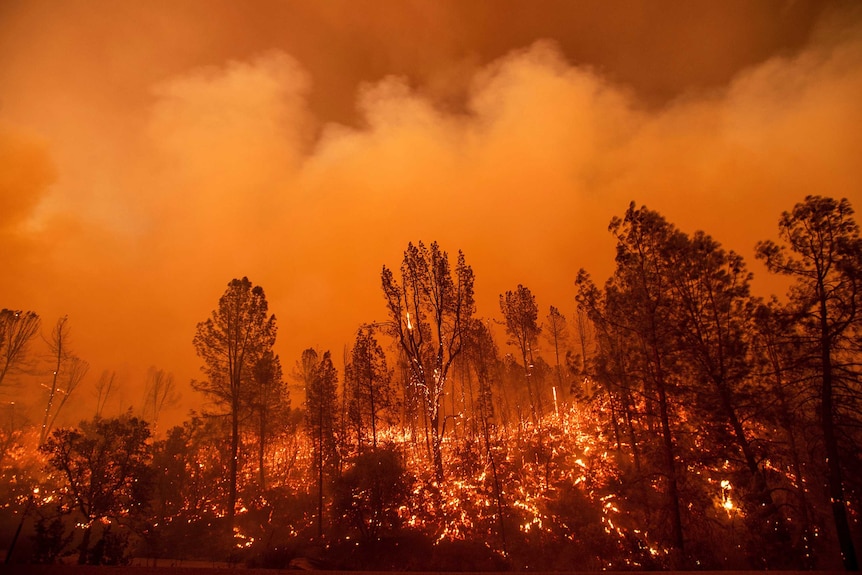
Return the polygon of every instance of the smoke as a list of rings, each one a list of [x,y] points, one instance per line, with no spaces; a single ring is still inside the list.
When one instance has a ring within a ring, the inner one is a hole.
[[[207,318],[231,278],[246,276],[264,288],[280,326],[278,349],[288,370],[304,347],[318,346],[338,354],[361,322],[385,319],[378,275],[383,264],[397,267],[407,241],[437,241],[453,256],[461,248],[475,271],[479,315],[497,316],[497,295],[521,282],[537,294],[544,316],[550,304],[572,314],[576,270],[587,267],[600,282],[613,267],[613,243],[606,225],[633,200],[657,210],[687,232],[702,229],[745,256],[759,277],[766,273],[751,262],[754,242],[774,236],[779,214],[810,193],[846,197],[860,207],[862,121],[862,44],[858,19],[824,21],[804,49],[772,57],[740,70],[721,86],[698,87],[656,106],[600,69],[573,63],[556,41],[544,40],[523,44],[487,62],[467,57],[425,76],[403,73],[366,78],[350,89],[350,122],[322,117],[320,85],[319,58],[277,49],[235,53],[203,66],[196,63],[193,47],[169,27],[167,43],[178,55],[159,47],[156,65],[134,50],[140,71],[119,68],[120,80],[108,78],[110,70],[88,61],[85,87],[70,81],[66,93],[33,93],[32,102],[13,98],[4,114],[22,121],[0,127],[0,258],[6,271],[1,305],[36,310],[50,323],[69,313],[77,352],[91,363],[92,381],[102,369],[119,370],[128,392],[116,405],[139,403],[145,372],[151,364],[175,373],[178,383],[197,376],[198,361],[190,344],[196,323]],[[34,86],[36,71],[8,69],[21,86]],[[186,389],[181,411],[201,401]],[[756,284],[766,293],[771,286],[765,277]],[[343,46],[333,57],[353,58]],[[110,95],[98,86],[124,87]],[[325,12],[320,20],[336,26]]]

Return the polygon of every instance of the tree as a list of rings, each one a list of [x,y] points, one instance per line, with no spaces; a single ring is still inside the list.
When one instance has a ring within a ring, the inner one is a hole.
[[[795,503],[783,507],[789,514],[788,525],[793,524],[797,532],[798,568],[811,570],[816,568],[815,545],[821,538],[817,537],[811,496],[807,487],[815,480],[810,471],[818,467],[809,463],[814,450],[807,449],[809,432],[818,426],[810,408],[812,394],[805,376],[806,368],[800,338],[794,336],[797,329],[796,320],[774,296],[768,303],[759,305],[755,313],[755,336],[752,343],[756,364],[771,403],[764,414],[768,422],[775,422],[783,437],[776,438],[785,446],[781,455],[786,458],[790,485],[788,492],[794,495]]]
[[[610,372],[623,392],[629,390],[645,398],[648,418],[653,419],[653,406],[657,406],[661,459],[670,529],[669,542],[677,551],[674,563],[684,552],[678,447],[670,424],[673,419],[676,351],[672,318],[674,304],[668,278],[672,272],[668,266],[668,247],[679,241],[681,233],[658,213],[631,203],[623,218],[613,217],[609,229],[617,240],[615,273],[607,282],[603,291],[595,287],[586,272],[581,270],[578,280],[579,292],[578,300],[597,326],[603,363],[611,367]],[[615,433],[619,439],[616,417],[612,414]]]
[[[179,559],[205,556],[208,550],[220,552],[234,544],[234,534],[215,528],[224,523],[223,505],[228,488],[224,470],[229,464],[229,438],[227,420],[210,417],[202,417],[194,414],[181,425],[169,428],[162,439],[152,444],[154,479],[152,503],[154,526],[146,532],[147,556],[156,560],[160,557]]]
[[[407,502],[410,494],[409,483],[406,470],[400,454],[392,447],[373,449],[357,456],[352,466],[339,480],[336,487],[335,507],[358,532],[362,541],[370,543],[378,540],[384,532],[394,530],[401,525],[398,509]]]
[[[450,368],[462,349],[463,332],[474,311],[473,286],[474,280],[473,271],[466,263],[463,253],[459,252],[455,270],[451,269],[447,253],[441,250],[435,241],[429,248],[420,241],[417,246],[409,242],[400,270],[400,283],[392,271],[384,265],[382,272],[382,286],[391,322],[392,333],[408,361],[412,385],[417,389],[430,425],[432,455],[436,478],[443,481],[442,445],[440,408]]]
[[[89,369],[89,365],[71,352],[69,348],[69,340],[70,328],[68,322],[68,316],[63,316],[57,322],[48,341],[54,365],[51,384],[48,390],[47,399],[40,434],[39,445],[43,444],[62,409]],[[58,393],[61,397],[59,405],[54,405]]]
[[[173,374],[153,366],[148,369],[145,388],[143,413],[151,424],[154,435],[158,430],[158,424],[160,416],[164,408],[176,404],[180,397],[175,384]]]
[[[859,311],[862,300],[862,239],[849,201],[808,195],[803,202],[796,204],[792,211],[783,213],[779,222],[779,236],[784,246],[768,240],[757,243],[757,257],[763,260],[770,271],[795,279],[789,295],[791,304],[799,319],[800,339],[810,355],[810,365],[818,380],[819,422],[823,445],[827,487],[832,514],[844,566],[849,570],[858,570],[859,566],[848,519],[842,464],[845,458],[839,444],[842,428],[856,418],[860,408],[858,357],[862,324]]]
[[[679,368],[689,382],[692,409],[698,409],[702,432],[707,436],[705,443],[716,456],[729,460],[743,459],[742,468],[750,479],[740,486],[752,543],[751,547],[763,567],[798,563],[787,550],[787,529],[772,495],[761,460],[765,458],[764,450],[754,438],[752,423],[764,403],[754,401],[758,393],[750,376],[752,369],[750,343],[754,336],[754,314],[759,300],[750,295],[750,275],[741,256],[724,250],[719,243],[703,232],[697,232],[692,236],[679,234],[667,251],[670,272],[667,279],[675,304],[670,318],[674,325],[680,357]]]
[[[494,449],[497,444],[496,431],[494,423],[494,413],[493,396],[491,384],[498,372],[500,363],[498,350],[491,331],[480,319],[474,318],[469,323],[465,333],[467,363],[476,371],[479,387],[477,400],[481,430],[482,443],[491,471],[499,534],[503,551],[507,552],[505,532],[504,499]]]
[[[101,562],[99,557],[92,557],[90,543],[94,528],[98,524],[103,525],[103,539],[113,523],[124,524],[145,514],[151,485],[150,467],[149,428],[146,422],[130,415],[107,419],[96,418],[81,423],[79,428],[62,428],[55,431],[40,449],[47,457],[50,465],[61,473],[68,489],[70,507],[83,516],[84,533],[78,549],[78,563]]]
[[[568,328],[565,316],[554,306],[550,306],[549,314],[547,317],[547,325],[546,336],[553,347],[555,359],[555,367],[557,378],[558,389],[562,390],[563,386],[562,371],[560,356],[561,347],[564,350],[568,337]]]
[[[95,416],[102,417],[104,409],[108,399],[115,388],[116,373],[105,370],[100,376],[95,386],[96,406]]]
[[[11,310],[3,308],[0,312],[0,388],[8,374],[13,373],[20,367],[26,356],[30,342],[38,331],[40,326],[40,317],[32,311]]]
[[[203,371],[208,379],[193,382],[193,388],[206,394],[219,406],[224,409],[231,422],[231,438],[229,476],[229,492],[227,506],[228,525],[232,528],[235,515],[240,441],[240,421],[245,407],[246,389],[254,375],[254,367],[263,356],[272,349],[276,336],[276,316],[268,314],[268,305],[263,288],[252,284],[247,277],[231,280],[210,318],[198,324],[193,341],[196,352],[204,361]]]
[[[370,427],[371,448],[377,450],[379,422],[390,420],[389,416],[397,406],[397,400],[392,383],[392,373],[387,364],[385,353],[375,337],[371,326],[359,328],[351,354],[351,359],[345,375],[345,384],[350,386],[349,413],[356,429],[358,451],[362,451],[363,438]]]
[[[252,396],[250,400],[253,415],[256,421],[256,429],[258,437],[258,452],[259,480],[261,491],[266,489],[265,458],[267,443],[273,423],[282,415],[290,409],[288,391],[283,379],[282,369],[279,356],[271,351],[267,351],[254,366]]]
[[[536,347],[541,330],[538,320],[538,308],[534,296],[528,288],[519,284],[514,292],[510,290],[500,296],[500,308],[503,315],[507,333],[510,337],[509,343],[516,346],[521,355],[525,381],[529,398],[533,425],[537,424],[539,419],[542,415],[541,399],[538,392],[534,387],[532,380],[534,362],[533,351]]]
[[[338,409],[337,386],[337,372],[327,351],[321,356],[313,349],[309,348],[304,351],[295,371],[294,378],[303,383],[306,397],[305,404],[305,428],[313,447],[313,467],[316,475],[318,492],[318,537],[323,535],[324,488],[327,474],[331,475],[333,470],[337,468],[338,452],[335,432]]]

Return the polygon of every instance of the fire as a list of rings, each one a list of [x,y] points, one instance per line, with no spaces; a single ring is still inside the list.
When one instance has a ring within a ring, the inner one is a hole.
[[[435,477],[421,429],[413,430],[393,424],[379,429],[380,442],[395,449],[403,459],[407,483],[406,499],[393,509],[401,528],[425,535],[437,546],[457,541],[484,541],[488,548],[501,557],[511,557],[511,546],[564,541],[593,552],[594,540],[601,541],[610,562],[600,561],[605,568],[625,569],[666,564],[671,553],[666,539],[633,510],[631,490],[626,494],[623,466],[634,464],[620,458],[628,446],[621,437],[621,449],[613,449],[616,439],[602,422],[607,404],[597,400],[596,404],[558,403],[534,423],[527,418],[495,426],[489,447],[481,435],[470,435],[478,426],[467,416],[459,413],[457,426],[448,427],[441,443],[446,474],[442,482]],[[259,463],[252,457],[240,458],[242,482],[249,491],[240,493],[231,544],[235,550],[251,551],[265,544],[275,524],[290,538],[313,537],[317,510],[304,509],[284,518],[282,506],[316,496],[314,477],[307,471],[312,468],[312,447],[305,436],[299,431],[274,438],[264,456],[269,485],[267,491],[255,491]],[[167,529],[172,525],[221,525],[227,516],[216,447],[205,447],[184,463],[184,470],[196,489],[187,491],[170,514],[153,523],[152,529]],[[713,490],[710,519],[731,522],[743,513],[728,475],[729,462],[714,469],[692,463],[686,470]],[[75,510],[67,504],[69,492],[65,486],[47,481],[20,491],[14,503],[21,509],[31,497],[44,508],[61,501],[69,514]],[[335,505],[327,492],[323,517],[348,525],[348,513],[335,518]],[[641,488],[648,494],[661,494],[663,487],[661,477],[651,477]],[[358,546],[362,539],[348,530],[343,536]],[[107,528],[117,519],[99,516],[97,523]],[[352,453],[346,452],[340,464],[349,469]],[[23,460],[27,453],[23,450],[9,455]],[[124,507],[122,516],[130,517],[134,507]],[[77,528],[85,529],[90,523],[81,521]]]

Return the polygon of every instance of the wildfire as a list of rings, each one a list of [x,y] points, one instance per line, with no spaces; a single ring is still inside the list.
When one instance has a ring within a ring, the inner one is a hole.
[[[729,480],[724,479],[720,481],[722,504],[723,509],[730,513],[735,509],[734,504],[730,496],[730,491],[732,490],[732,486]]]
[[[633,517],[631,500],[619,490],[623,480],[620,452],[629,446],[623,436],[617,450],[610,448],[617,440],[601,422],[606,404],[599,401],[587,411],[586,404],[554,402],[553,408],[535,422],[526,419],[494,427],[489,447],[480,435],[470,436],[470,430],[478,427],[462,414],[458,425],[448,429],[441,444],[446,477],[440,482],[435,474],[421,430],[389,425],[378,430],[379,441],[399,452],[407,472],[406,500],[392,510],[402,527],[426,535],[436,546],[455,541],[482,541],[501,557],[509,555],[506,545],[564,541],[592,552],[596,540],[615,561],[599,563],[605,568],[634,568],[666,564],[670,551],[665,538],[644,527],[640,517]],[[238,497],[231,547],[237,550],[251,550],[269,538],[265,530],[275,523],[289,537],[309,537],[317,517],[316,510],[303,509],[287,519],[278,516],[280,506],[316,496],[315,485],[307,471],[313,467],[313,448],[301,432],[274,438],[264,456],[270,489]],[[219,450],[210,447],[185,463],[185,472],[196,481],[195,492],[185,492],[173,514],[153,523],[153,529],[164,529],[176,522],[188,529],[195,524],[219,525],[228,516],[225,501],[219,494]],[[686,470],[712,487],[711,518],[736,518],[741,514],[729,475],[729,462],[716,469],[690,464]],[[13,504],[22,509],[33,498],[39,506],[61,501],[66,512],[73,513],[67,487],[48,483],[18,491]],[[259,470],[258,462],[247,456],[240,459],[242,481],[247,485],[256,486]],[[644,481],[644,490],[662,493],[662,478],[653,476]],[[336,514],[333,500],[327,499],[323,514],[328,517]],[[106,529],[114,524],[106,516],[94,521]],[[361,537],[345,533],[352,545],[360,545]],[[119,515],[129,518],[134,508],[126,506]],[[350,451],[342,461],[345,469],[350,467]],[[83,530],[92,524],[81,520],[76,527]],[[348,524],[349,513],[342,513],[338,519]],[[24,458],[26,454],[10,451],[11,456]]]

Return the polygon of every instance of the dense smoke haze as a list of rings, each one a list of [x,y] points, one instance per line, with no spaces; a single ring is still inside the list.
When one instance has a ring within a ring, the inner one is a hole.
[[[397,267],[408,241],[435,241],[452,253],[461,249],[475,272],[478,316],[496,317],[498,295],[520,283],[530,285],[544,315],[551,304],[572,315],[577,269],[587,267],[600,282],[612,271],[614,242],[606,227],[633,200],[659,212],[686,232],[703,229],[747,259],[762,295],[785,289],[752,260],[756,241],[775,237],[778,216],[809,193],[844,198],[862,209],[862,12],[850,2],[542,3],[542,11],[529,2],[174,2],[169,5],[111,1],[27,2],[11,0],[0,5],[0,307],[36,311],[46,337],[55,319],[68,313],[75,352],[92,365],[85,386],[92,386],[103,370],[116,371],[124,387],[114,409],[138,404],[150,365],[173,372],[184,391],[177,418],[203,400],[186,386],[201,364],[191,344],[196,324],[209,316],[230,279],[246,276],[264,288],[279,328],[277,349],[288,372],[305,347],[329,348],[338,359],[361,323],[386,319],[379,272],[384,264]],[[78,398],[89,418],[90,392]],[[10,387],[4,400],[26,392]]]

